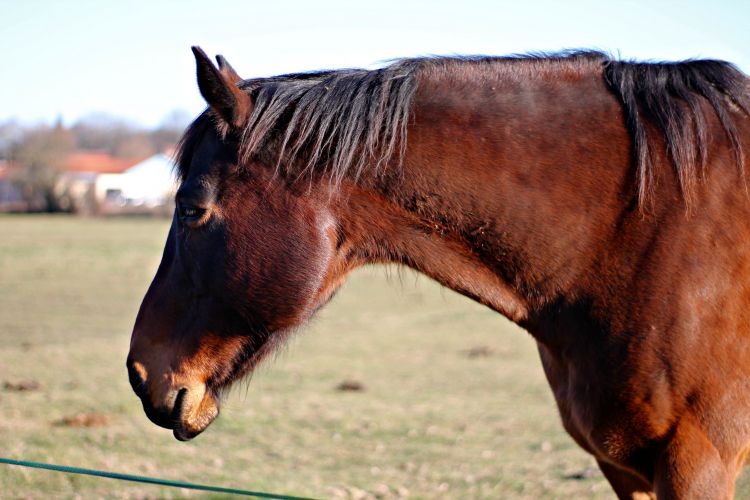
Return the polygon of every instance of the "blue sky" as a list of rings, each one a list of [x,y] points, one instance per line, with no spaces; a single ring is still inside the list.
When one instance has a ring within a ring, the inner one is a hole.
[[[210,54],[223,53],[244,78],[304,70],[359,66],[370,67],[390,58],[430,54],[493,54],[586,47],[607,50],[624,58],[667,59],[710,56],[731,61],[750,74],[750,0],[701,2],[689,1],[460,1],[280,1],[156,1],[140,2],[0,0],[0,45],[3,55],[0,73],[0,121],[14,118],[24,123],[51,121],[61,115],[67,124],[96,111],[121,116],[145,126],[157,125],[171,110],[182,109],[195,115],[204,107],[195,84],[191,45],[199,44]]]

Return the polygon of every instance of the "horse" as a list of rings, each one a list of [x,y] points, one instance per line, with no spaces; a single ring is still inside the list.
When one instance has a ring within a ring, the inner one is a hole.
[[[534,337],[564,427],[579,446],[594,456],[618,497],[729,498],[750,445],[750,199],[745,170],[750,142],[750,80],[734,66],[724,61],[635,62],[585,50],[497,57],[426,57],[398,60],[374,70],[350,69],[243,79],[221,55],[215,63],[196,46],[197,85],[208,106],[185,131],[175,164],[179,180],[175,211],[160,265],[137,313],[127,363],[130,382],[148,417],[183,441],[200,434],[218,416],[222,392],[251,371],[326,304],[353,270],[367,264],[393,263],[410,267],[511,319]]]

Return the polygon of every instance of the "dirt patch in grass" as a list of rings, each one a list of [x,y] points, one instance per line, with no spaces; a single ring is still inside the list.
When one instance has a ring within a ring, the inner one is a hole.
[[[39,390],[41,386],[36,380],[24,380],[17,382],[11,382],[5,381],[3,384],[3,389],[7,391],[18,392],[29,392]]]
[[[489,357],[494,354],[494,349],[488,346],[481,345],[472,347],[461,352],[467,357],[471,359]]]
[[[563,476],[565,480],[575,480],[580,481],[599,477],[602,473],[596,468],[592,467],[588,467],[580,471],[570,474]]]
[[[63,417],[63,418],[55,422],[55,425],[65,427],[81,428],[102,427],[108,426],[111,422],[111,418],[109,415],[98,413],[79,413],[72,415]]]
[[[355,380],[344,380],[337,385],[336,388],[337,391],[348,392],[360,392],[365,391],[365,387],[363,383]]]

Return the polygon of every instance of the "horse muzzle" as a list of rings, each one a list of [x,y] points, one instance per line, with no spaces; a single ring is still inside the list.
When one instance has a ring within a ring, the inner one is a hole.
[[[175,438],[181,441],[190,440],[205,430],[219,414],[219,400],[204,383],[190,383],[175,376],[165,376],[159,377],[161,384],[157,385],[142,364],[129,359],[127,365],[129,380],[134,391],[141,401],[144,411],[149,419],[158,426],[172,430]],[[167,381],[176,381],[181,383],[171,383]]]

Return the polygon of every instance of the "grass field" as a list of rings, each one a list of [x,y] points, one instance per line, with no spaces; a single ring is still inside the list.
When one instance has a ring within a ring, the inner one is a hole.
[[[383,498],[406,496],[413,498],[610,498],[614,496],[590,457],[578,449],[562,430],[530,336],[498,315],[407,271],[366,269],[356,274],[310,327],[293,339],[288,348],[232,393],[223,406],[220,418],[196,440],[183,444],[149,422],[128,385],[124,365],[131,327],[141,298],[157,266],[168,224],[164,220],[3,216],[0,225],[0,456],[49,462],[218,485],[320,497]],[[205,496],[199,493],[0,465],[0,497],[124,498]],[[336,388],[343,381],[360,383],[363,390],[345,392]],[[750,495],[747,479],[738,489],[738,499]]]

